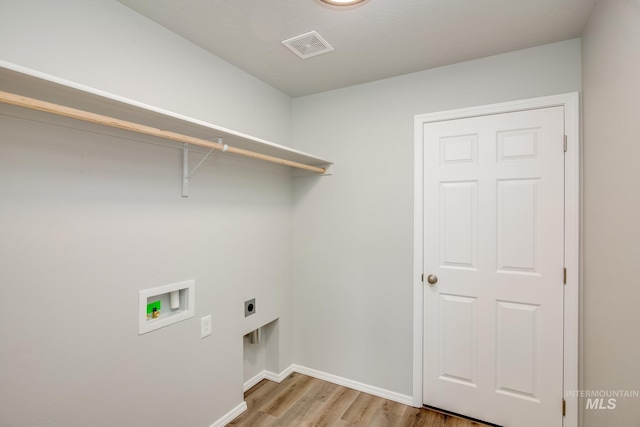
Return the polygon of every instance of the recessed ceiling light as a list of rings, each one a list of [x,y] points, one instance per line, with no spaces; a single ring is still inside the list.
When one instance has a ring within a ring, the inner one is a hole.
[[[353,5],[362,2],[366,0],[322,0],[323,2],[331,5],[342,6],[346,6]]]

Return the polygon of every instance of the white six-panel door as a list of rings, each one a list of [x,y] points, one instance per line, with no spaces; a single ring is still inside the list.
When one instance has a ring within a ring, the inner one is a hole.
[[[424,124],[424,305],[423,404],[505,426],[561,426],[563,386],[564,152],[564,107],[552,107]],[[437,283],[427,284],[426,275],[437,275]]]

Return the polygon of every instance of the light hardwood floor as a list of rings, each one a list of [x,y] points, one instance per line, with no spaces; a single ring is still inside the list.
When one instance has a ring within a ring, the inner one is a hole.
[[[300,374],[294,372],[279,384],[268,380],[263,380],[244,394],[248,410],[231,422],[229,426],[255,427],[270,426],[340,427],[347,426],[385,427],[420,427],[424,426],[457,427],[484,426],[481,424],[421,408],[415,408]]]

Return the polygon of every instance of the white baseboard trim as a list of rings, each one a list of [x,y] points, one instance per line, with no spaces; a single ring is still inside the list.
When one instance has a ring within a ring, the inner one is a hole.
[[[247,410],[247,404],[243,400],[243,402],[212,424],[210,427],[223,427]]]
[[[355,381],[347,379],[334,375],[326,373],[313,369],[297,365],[292,365],[291,370],[295,372],[316,378],[339,385],[376,396],[407,405],[413,406],[413,396],[404,395]]]
[[[293,372],[293,365],[291,365],[282,372],[278,374],[270,371],[264,370],[259,373],[255,376],[247,381],[243,385],[243,392],[245,392],[257,384],[264,379],[267,379],[279,383],[283,380]]]
[[[279,374],[274,373],[269,371],[265,371],[266,375],[265,374],[265,378],[278,383],[282,382],[282,381],[294,372],[294,366],[296,365],[291,365]]]
[[[266,373],[267,375],[267,371],[263,370],[255,376],[247,381],[243,384],[243,393],[247,391],[264,379],[267,378]]]

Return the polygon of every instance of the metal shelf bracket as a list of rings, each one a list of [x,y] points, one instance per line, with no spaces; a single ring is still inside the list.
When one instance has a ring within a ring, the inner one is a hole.
[[[189,197],[189,180],[206,159],[211,155],[214,150],[212,147],[210,150],[190,172],[189,167],[189,143],[183,143],[183,159],[182,182],[182,197]],[[222,152],[226,152],[228,147],[225,143]],[[217,138],[217,142],[222,145],[222,138]]]

